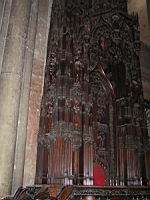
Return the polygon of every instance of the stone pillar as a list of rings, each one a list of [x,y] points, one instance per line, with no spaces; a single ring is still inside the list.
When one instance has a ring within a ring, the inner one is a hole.
[[[27,127],[28,113],[29,101],[30,87],[32,72],[33,59],[35,43],[36,30],[38,13],[38,1],[40,0],[33,0],[32,3],[30,15],[30,19],[29,23],[28,34],[27,38],[25,55],[24,62],[23,81],[22,80],[21,93],[20,101],[19,114],[18,122],[17,135],[16,146],[15,155],[14,170],[13,174],[12,193],[14,193],[18,188],[18,187],[22,186],[23,182],[23,175],[24,169],[25,155],[26,143]]]
[[[12,0],[0,0],[0,74],[1,72],[2,64],[4,51],[5,47],[7,32],[9,21],[10,14],[12,2]]]
[[[0,3],[0,30],[1,28],[3,18],[4,10],[6,1],[5,0],[1,0]]]
[[[33,60],[32,77],[30,90],[29,105],[28,123],[27,128],[27,136],[26,147],[25,162],[24,171],[23,184],[24,186],[29,185],[33,185],[35,182],[36,165],[37,155],[37,138],[39,130],[40,109],[41,105],[41,100],[43,91],[44,77],[45,73],[45,69],[47,50],[47,44],[49,29],[51,12],[52,0],[39,0],[38,18],[37,27],[37,31],[35,43],[34,57]]]
[[[20,93],[21,83],[22,79],[23,63],[25,47],[26,38],[26,34],[28,26],[28,19],[29,17],[31,0],[13,0],[12,3],[10,18],[8,28],[5,47],[3,59],[2,68],[0,76],[0,152],[0,196],[4,196],[10,194],[11,190],[13,174],[13,169],[15,150],[16,139],[18,116],[19,107]]]

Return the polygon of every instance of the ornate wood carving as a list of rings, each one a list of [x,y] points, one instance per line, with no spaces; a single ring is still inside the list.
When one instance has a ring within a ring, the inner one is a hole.
[[[145,124],[142,87],[140,69],[139,54],[140,46],[138,20],[137,15],[129,16],[127,12],[127,0],[92,0],[87,1],[83,0],[74,1],[70,0],[55,0],[53,4],[49,37],[44,91],[41,109],[41,114],[36,183],[44,183],[71,184],[75,183],[86,184],[93,184],[92,180],[93,170],[93,162],[104,166],[108,174],[108,181],[110,185],[140,185],[148,183],[148,178],[144,171],[147,165],[144,161],[146,155],[142,151],[147,139],[147,133],[145,130]],[[64,123],[59,124],[59,130],[54,127],[54,120],[62,118],[68,121],[68,116],[72,116],[69,120],[75,124],[74,130],[67,128]],[[84,132],[84,123],[88,121],[90,129]],[[60,132],[63,133],[63,137],[56,137],[56,133]],[[73,148],[75,143],[78,148]],[[86,96],[85,100],[80,98]],[[69,98],[68,97],[69,91],[71,91]],[[84,116],[89,116],[86,120]],[[72,136],[76,133],[76,137]]]
[[[116,188],[108,187],[103,188],[99,187],[79,186],[69,186],[63,187],[60,193],[55,197],[50,196],[48,190],[50,190],[53,188],[43,187],[38,187],[34,186],[36,187],[20,188],[18,189],[16,193],[13,197],[8,197],[1,199],[4,200],[65,200],[78,199],[82,199],[90,197],[90,198],[95,199],[103,198],[104,200],[108,200],[108,199],[112,200],[116,199],[120,200],[120,199],[124,200],[133,199],[139,199],[148,200],[150,197],[150,192],[149,188],[141,187],[143,188],[133,187],[128,188],[122,187],[114,187]]]
[[[49,191],[47,190],[50,190],[46,187],[35,187],[25,188],[22,187],[18,188],[18,189],[14,195],[15,196],[9,196],[2,199],[3,200],[38,200],[36,199],[43,200],[54,200],[57,198],[52,197],[49,195]]]

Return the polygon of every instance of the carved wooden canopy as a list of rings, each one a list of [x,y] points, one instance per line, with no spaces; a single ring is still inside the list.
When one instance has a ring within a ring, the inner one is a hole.
[[[150,176],[147,163],[149,162],[143,149],[147,144],[147,134],[144,115],[142,85],[141,80],[139,56],[140,45],[138,19],[137,15],[128,16],[127,9],[127,0],[79,0],[75,1],[69,0],[55,0],[53,3],[48,45],[44,90],[41,108],[41,114],[37,163],[37,172],[36,183],[61,184],[67,185],[78,184],[90,185],[94,184],[93,174],[96,165],[101,166],[105,173],[106,185],[135,185],[146,184]]]

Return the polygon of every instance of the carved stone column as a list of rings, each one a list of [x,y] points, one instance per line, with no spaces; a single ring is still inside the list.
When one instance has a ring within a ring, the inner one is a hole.
[[[29,105],[28,119],[27,126],[27,139],[26,143],[25,162],[24,169],[23,184],[24,186],[29,185],[33,185],[35,182],[36,165],[37,157],[37,138],[39,130],[39,125],[40,109],[43,90],[44,76],[45,69],[45,65],[47,50],[47,42],[50,23],[51,12],[51,8],[53,0],[39,0],[38,14],[37,29],[35,41],[35,45],[32,70],[32,75],[30,88]]]
[[[0,3],[0,74],[1,72],[2,64],[4,51],[5,47],[6,39],[8,27],[10,14],[12,2],[12,0],[1,0]]]
[[[26,45],[25,57],[24,62],[23,79],[21,89],[20,105],[19,110],[18,126],[17,131],[17,135],[16,146],[15,155],[14,170],[13,175],[12,194],[16,191],[18,187],[22,186],[23,182],[23,174],[24,170],[25,154],[26,144],[27,126],[28,112],[29,102],[30,84],[31,80],[32,72],[33,59],[35,42],[36,30],[38,11],[38,0],[33,0],[32,3],[30,15],[30,19],[29,24],[28,33]]]
[[[21,86],[24,56],[26,37],[27,30],[30,10],[31,0],[13,0],[12,3],[10,18],[8,28],[5,47],[2,68],[0,78],[0,111],[0,145],[1,149],[0,158],[0,196],[4,196],[10,194],[11,190],[12,181],[13,173],[13,169],[15,150],[16,139],[18,116],[20,96],[20,90]]]

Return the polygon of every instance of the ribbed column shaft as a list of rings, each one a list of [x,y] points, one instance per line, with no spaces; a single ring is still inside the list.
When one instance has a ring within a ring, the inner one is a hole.
[[[13,176],[13,171],[15,150],[18,116],[21,86],[24,57],[26,37],[28,26],[29,16],[30,10],[31,0],[13,0],[11,10],[10,17],[7,34],[5,47],[3,60],[1,73],[0,78],[0,111],[0,145],[1,149],[0,158],[0,196],[4,196],[11,193],[12,180]]]
[[[40,109],[43,90],[44,79],[45,69],[46,60],[48,35],[50,23],[51,9],[51,7],[53,0],[39,0],[38,14],[37,29],[36,37],[35,42],[34,56],[33,60],[32,75],[30,88],[29,107],[28,119],[27,132],[26,149],[25,156],[24,175],[23,180],[23,184],[24,186],[29,185],[33,185],[35,182],[36,167],[37,155],[37,138],[39,130]]]
[[[35,42],[36,30],[37,23],[38,9],[38,0],[33,0],[32,3],[30,17],[26,47],[24,63],[23,78],[21,89],[20,105],[19,110],[19,114],[17,132],[16,148],[15,152],[15,156],[14,169],[13,175],[12,194],[16,191],[18,187],[22,186],[23,182],[24,165],[25,159],[26,140],[27,132],[28,108],[29,106],[30,82],[31,82],[32,71],[33,59]]]

